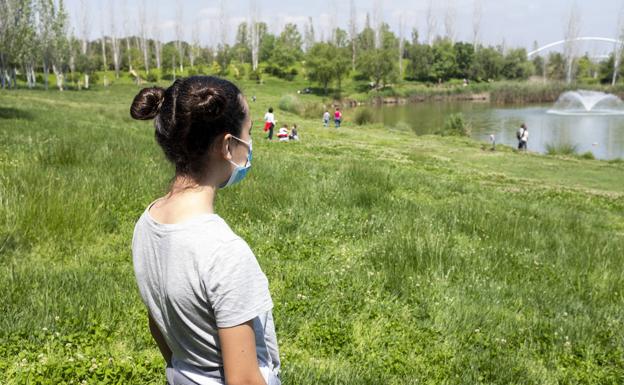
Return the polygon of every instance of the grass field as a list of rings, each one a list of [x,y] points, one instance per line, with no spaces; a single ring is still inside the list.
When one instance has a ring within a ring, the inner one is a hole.
[[[483,151],[478,143],[458,138],[421,137],[377,125],[357,126],[348,123],[339,132],[321,127],[319,120],[306,120],[278,110],[277,120],[300,125],[301,143],[270,143],[254,132],[254,168],[243,184],[220,193],[216,210],[252,247],[270,281],[283,364],[283,383],[296,385],[321,384],[624,384],[624,163],[516,153],[506,148],[496,152]],[[152,124],[130,120],[128,109],[138,87],[121,85],[106,89],[76,92],[0,91],[0,372],[0,384],[164,384],[163,362],[148,332],[146,314],[135,285],[129,248],[134,224],[148,203],[165,192],[172,172],[154,141]],[[270,80],[263,86],[243,82],[245,93],[259,97],[252,107],[254,121],[259,121],[268,105],[278,106],[281,95],[294,92],[299,85]]]

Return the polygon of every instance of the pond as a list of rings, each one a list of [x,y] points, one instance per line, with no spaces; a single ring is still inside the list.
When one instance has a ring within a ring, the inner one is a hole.
[[[596,158],[609,160],[624,157],[624,115],[560,115],[547,113],[553,105],[508,106],[502,107],[483,102],[425,102],[405,105],[389,105],[369,107],[360,107],[371,109],[377,121],[383,122],[387,127],[410,127],[417,135],[432,134],[444,127],[445,121],[450,114],[462,113],[466,122],[471,125],[472,137],[477,141],[489,142],[490,134],[494,134],[497,143],[517,147],[516,132],[523,122],[527,125],[530,136],[528,144],[529,151],[545,153],[548,145],[574,145],[578,153],[590,151]]]

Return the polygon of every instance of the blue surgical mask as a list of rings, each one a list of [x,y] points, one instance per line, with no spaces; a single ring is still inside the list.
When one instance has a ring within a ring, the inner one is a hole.
[[[251,167],[252,153],[252,141],[247,142],[240,139],[236,137],[232,136],[235,139],[248,146],[249,149],[245,166],[241,166],[230,160],[228,161],[235,166],[235,167],[230,177],[226,183],[219,188],[224,188],[235,184],[243,180],[249,171]]]

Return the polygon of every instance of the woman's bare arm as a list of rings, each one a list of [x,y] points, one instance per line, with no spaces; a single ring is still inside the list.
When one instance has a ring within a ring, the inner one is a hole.
[[[156,323],[148,311],[149,324],[149,328],[152,336],[157,344],[160,351],[167,365],[170,366],[171,364],[172,353]]]
[[[229,385],[266,385],[258,366],[253,321],[249,321],[245,323],[231,328],[220,328],[218,332],[219,336],[224,367],[226,384]]]

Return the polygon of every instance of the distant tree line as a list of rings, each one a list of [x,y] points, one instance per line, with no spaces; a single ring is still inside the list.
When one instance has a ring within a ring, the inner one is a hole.
[[[329,37],[317,39],[311,17],[300,33],[298,25],[288,23],[278,35],[271,34],[266,23],[258,21],[253,15],[248,22],[239,23],[233,45],[226,43],[224,38],[214,47],[201,46],[195,26],[191,41],[185,41],[180,1],[175,41],[163,43],[154,21],[147,18],[144,0],[139,6],[137,33],[123,37],[119,35],[114,0],[109,0],[109,14],[102,17],[110,24],[101,38],[87,40],[90,25],[84,16],[81,24],[82,36],[77,37],[70,28],[63,0],[1,0],[0,5],[0,81],[2,88],[15,88],[21,79],[31,88],[41,82],[47,89],[50,72],[54,73],[58,89],[63,90],[69,80],[87,87],[103,70],[118,78],[122,72],[150,81],[174,79],[181,74],[209,73],[258,80],[266,73],[289,81],[299,74],[318,84],[326,94],[331,87],[341,90],[344,79],[351,78],[369,83],[369,89],[378,89],[402,80],[432,83],[440,83],[455,79],[478,82],[501,80],[525,80],[532,76],[564,81],[569,73],[569,61],[563,54],[555,52],[528,60],[526,49],[486,46],[475,42],[454,41],[451,34],[445,37],[428,37],[423,42],[415,28],[407,40],[403,35],[403,21],[398,35],[391,31],[388,24],[380,22],[373,27],[368,16],[361,31],[356,26],[353,0],[349,31],[334,27]],[[574,77],[596,82],[610,82],[617,59],[613,56],[598,62],[586,56],[574,59]],[[125,33],[131,21],[125,20]],[[82,0],[82,7],[88,7],[87,0]]]

